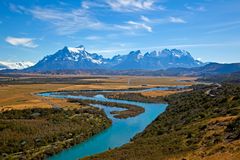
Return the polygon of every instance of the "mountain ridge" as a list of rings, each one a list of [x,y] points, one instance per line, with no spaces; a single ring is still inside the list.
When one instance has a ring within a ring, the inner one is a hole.
[[[76,47],[65,47],[59,50],[55,53],[51,55],[46,56],[35,65],[25,70],[28,71],[41,71],[62,70],[66,70],[73,69],[71,70],[84,69],[112,69],[117,70],[136,69],[155,70],[172,68],[177,67],[182,67],[187,68],[198,67],[204,65],[204,63],[193,58],[190,53],[184,50],[176,49],[165,49],[161,51],[154,51],[143,54],[140,50],[134,51],[129,52],[129,54],[123,55],[116,55],[111,58],[104,58],[103,56],[96,53],[90,53],[86,51],[84,46],[82,45]]]

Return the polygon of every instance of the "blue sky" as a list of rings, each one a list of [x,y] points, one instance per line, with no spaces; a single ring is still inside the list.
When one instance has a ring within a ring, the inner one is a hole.
[[[64,0],[60,1],[50,0],[2,0],[0,3],[0,61],[31,61],[36,62],[45,56],[54,53],[65,46],[69,46],[73,47],[83,44],[88,52],[96,52],[106,57],[111,57],[116,54],[126,54],[132,50],[140,49],[143,53],[147,51],[160,50],[167,48],[177,48],[186,50],[190,52],[194,58],[198,58],[204,61],[227,62],[240,62],[240,0],[128,0]]]

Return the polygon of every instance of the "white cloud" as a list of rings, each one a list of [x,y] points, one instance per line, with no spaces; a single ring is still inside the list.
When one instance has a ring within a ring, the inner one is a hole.
[[[62,35],[70,34],[86,29],[91,29],[96,30],[104,28],[104,24],[92,17],[90,15],[86,10],[80,9],[74,9],[70,11],[64,11],[56,9],[44,8],[37,7],[35,8],[30,10],[31,14],[36,18],[50,23],[54,25],[56,28],[58,33]]]
[[[85,37],[85,39],[90,40],[98,40],[102,39],[102,37],[96,36],[89,36]]]
[[[185,8],[191,11],[195,11],[193,12],[197,11],[198,12],[202,12],[206,11],[206,8],[205,7],[201,5],[196,7],[188,5],[187,3],[185,6]]]
[[[72,9],[67,11],[63,9],[57,8],[45,8],[41,7],[27,8],[18,5],[18,6],[12,4],[11,6],[10,4],[10,9],[15,12],[29,14],[33,16],[35,18],[49,23],[53,25],[58,34],[62,35],[66,35],[75,33],[81,30],[87,29],[91,29],[95,30],[102,29],[105,27],[103,23],[99,21],[90,15],[90,11],[89,13],[88,10],[82,8],[76,9]]]
[[[104,8],[108,7],[105,3],[97,2],[99,3],[92,1],[82,1],[81,6],[81,7],[85,9],[89,9],[95,7]]]
[[[171,17],[169,21],[169,17],[162,19],[151,19],[143,15],[139,17],[141,21],[130,20],[130,21],[123,23],[119,22],[118,24],[108,24],[97,19],[96,15],[92,8],[97,7],[103,8],[105,9],[110,7],[106,3],[112,4],[112,6],[118,7],[122,9],[127,9],[128,7],[134,10],[155,9],[159,8],[160,5],[156,4],[155,6],[155,0],[106,0],[105,3],[99,4],[98,3],[85,0],[86,1],[82,1],[80,8],[68,9],[61,8],[43,7],[38,6],[31,8],[27,8],[20,6],[16,5],[12,5],[12,9],[16,12],[27,14],[32,16],[36,19],[46,22],[51,25],[52,29],[59,35],[71,35],[75,33],[79,32],[83,30],[94,30],[103,31],[101,30],[116,32],[122,31],[126,34],[125,30],[132,31],[127,33],[128,34],[136,35],[136,30],[143,31],[152,32],[152,26],[150,26],[154,24],[167,23],[185,23],[185,21],[179,18]],[[85,38],[89,40],[94,40],[99,39],[98,37],[90,36]]]
[[[176,23],[186,23],[186,21],[181,18],[175,17],[171,17],[159,19],[151,19],[145,16],[141,15],[140,17],[141,21],[139,22],[133,21],[129,21],[125,23],[127,24],[116,25],[112,28],[117,28],[119,29],[132,31],[136,30],[145,30],[149,32],[152,32],[153,30],[151,25],[161,24]],[[135,34],[136,33],[132,32],[131,33],[135,35]]]
[[[147,25],[143,23],[136,22],[132,21],[128,21],[128,24],[132,25],[134,28],[139,29],[144,29],[148,31],[148,32],[152,32],[152,27]]]
[[[154,9],[154,5],[155,1],[151,0],[108,0],[106,1],[107,3],[113,10],[118,11],[129,11],[127,12],[131,11],[146,10],[152,10]]]
[[[23,6],[19,5],[17,5],[10,3],[9,5],[9,9],[14,12],[20,13],[24,13],[25,12],[25,8]]]
[[[36,44],[35,45],[32,38],[25,38],[11,37],[7,37],[5,40],[5,41],[14,46],[22,46],[30,48],[35,48],[39,46]]]
[[[186,21],[181,18],[177,17],[169,17],[169,22],[174,23],[186,23]]]
[[[177,17],[172,17],[174,16],[163,18],[159,18],[155,19],[149,18],[145,16],[141,15],[143,16],[140,16],[140,19],[144,22],[148,24],[162,24],[177,23],[187,23],[184,19]]]
[[[129,21],[124,25],[115,25],[115,28],[117,28],[125,30],[129,30],[131,31],[136,30],[143,29],[149,32],[152,32],[152,27],[147,25],[148,24],[133,21]]]
[[[151,22],[151,20],[147,17],[142,15],[140,18],[142,18],[140,19],[146,22]]]

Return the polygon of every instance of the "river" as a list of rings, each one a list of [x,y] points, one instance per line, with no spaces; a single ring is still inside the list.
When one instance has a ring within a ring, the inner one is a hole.
[[[113,102],[131,104],[143,107],[145,110],[145,112],[135,117],[124,119],[120,119],[114,118],[110,112],[112,111],[125,110],[121,108],[109,107],[101,105],[92,104],[92,106],[104,109],[106,114],[112,121],[112,125],[107,129],[96,135],[81,143],[63,151],[49,158],[49,160],[73,160],[82,158],[88,156],[103,152],[113,148],[122,146],[124,144],[128,143],[137,133],[141,132],[160,114],[166,110],[167,104],[157,103],[142,103],[134,101],[130,101],[113,99],[109,99],[100,94],[93,97],[77,96],[67,95],[56,92],[39,93],[40,96],[59,98],[65,98],[86,99]],[[166,90],[166,87],[162,88],[152,88],[148,90]],[[126,90],[122,92],[127,92]],[[144,91],[146,90],[141,90]]]

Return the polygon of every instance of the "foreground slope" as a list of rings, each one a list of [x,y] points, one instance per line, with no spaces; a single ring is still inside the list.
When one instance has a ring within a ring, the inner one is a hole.
[[[33,108],[35,109],[13,110],[0,112],[0,159],[43,159],[64,149],[68,148],[85,140],[94,135],[107,128],[111,125],[111,121],[107,118],[104,112],[95,108],[80,108],[68,110],[64,110],[60,108],[45,109],[41,108]]]
[[[219,157],[229,159],[240,159],[240,89],[240,85],[226,84],[222,86],[217,85],[217,86],[204,87],[199,86],[194,88],[194,90],[186,93],[173,95],[166,98],[166,99],[170,104],[165,113],[161,115],[140,134],[135,137],[130,143],[116,149],[111,150],[102,154],[90,157],[85,159],[103,160],[122,160],[126,159],[131,160],[148,160],[171,159],[219,159]]]

